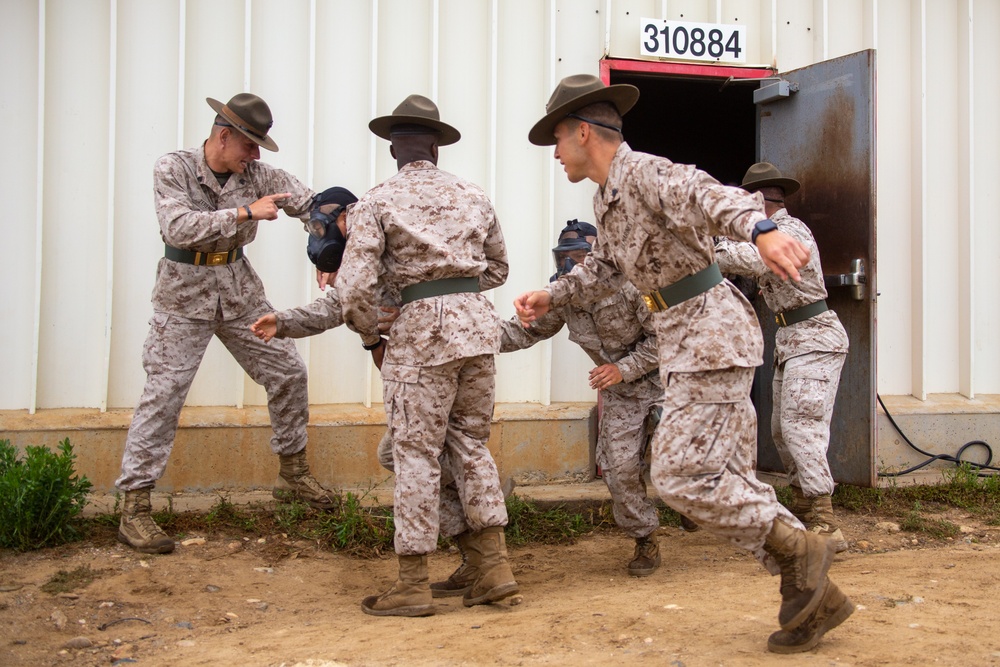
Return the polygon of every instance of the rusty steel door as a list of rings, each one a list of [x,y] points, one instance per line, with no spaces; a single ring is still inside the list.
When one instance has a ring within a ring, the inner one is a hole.
[[[829,294],[828,303],[843,322],[850,340],[850,349],[842,374],[832,423],[829,459],[835,481],[870,487],[876,483],[875,450],[876,355],[875,158],[875,50],[867,50],[778,75],[774,80],[765,80],[755,94],[758,110],[759,159],[775,164],[782,173],[801,182],[801,190],[785,200],[789,213],[807,223],[816,238]],[[765,354],[755,398],[758,412],[758,469],[769,471],[784,470],[771,438],[771,394],[772,364],[776,326],[773,315],[759,298],[756,305],[764,333]]]

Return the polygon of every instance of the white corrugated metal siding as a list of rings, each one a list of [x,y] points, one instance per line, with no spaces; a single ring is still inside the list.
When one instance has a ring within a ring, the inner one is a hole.
[[[744,24],[748,29],[748,63],[788,70],[869,47],[878,51],[878,122],[879,392],[885,394],[1000,394],[1000,326],[993,268],[1000,258],[1000,228],[991,195],[1000,179],[1000,135],[995,63],[1000,61],[1000,4],[994,0],[221,0],[3,0],[0,10],[0,122],[6,132],[0,182],[5,208],[0,231],[0,314],[4,325],[0,361],[0,409],[78,407],[129,408],[137,401],[145,378],[140,362],[156,261],[163,252],[150,196],[152,163],[162,153],[202,142],[214,117],[204,100],[252,90],[270,102],[281,152],[263,158],[302,177],[317,190],[339,183],[359,194],[396,171],[386,143],[367,132],[367,122],[416,91],[436,99],[444,119],[462,130],[463,141],[442,151],[441,166],[479,183],[494,197],[512,259],[509,283],[492,294],[502,316],[510,316],[515,295],[544,283],[552,270],[549,249],[563,220],[592,219],[591,184],[568,184],[548,150],[531,146],[525,139],[557,80],[572,73],[597,73],[600,57],[639,58],[639,19],[647,17]],[[589,361],[564,337],[498,361],[498,396],[500,402],[594,400],[585,382]],[[382,400],[378,378],[354,335],[343,329],[299,342],[310,369],[310,393],[314,403],[370,403]],[[285,218],[263,224],[248,253],[277,308],[294,306],[316,297],[300,224]],[[261,405],[266,398],[217,342],[212,343],[187,401],[192,405]]]

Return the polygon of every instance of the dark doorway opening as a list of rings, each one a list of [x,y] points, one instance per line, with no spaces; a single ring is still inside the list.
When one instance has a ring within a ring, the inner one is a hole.
[[[695,165],[724,184],[739,186],[748,167],[759,160],[757,111],[752,92],[759,87],[761,79],[772,75],[771,69],[739,68],[648,62],[605,60],[602,64],[602,79],[609,84],[632,84],[640,90],[639,100],[624,118],[623,136],[632,149],[665,157],[676,163]],[[758,304],[756,281],[738,276],[727,276],[760,313],[763,303]],[[762,387],[759,367],[755,373],[750,397],[756,407],[762,404],[762,391],[771,389]]]
[[[753,90],[759,86],[758,79],[740,79],[624,71],[611,69],[610,84],[631,84],[640,89],[640,96],[636,106],[625,116],[624,137],[634,150],[662,156],[678,163],[695,165],[725,184],[739,185],[747,168],[756,161],[757,150],[756,129],[756,108],[753,102]]]

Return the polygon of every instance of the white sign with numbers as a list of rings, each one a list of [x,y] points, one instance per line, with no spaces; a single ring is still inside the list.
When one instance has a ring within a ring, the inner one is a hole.
[[[642,55],[669,58],[704,61],[746,63],[746,27],[741,25],[731,25],[642,18],[641,23],[640,49]]]

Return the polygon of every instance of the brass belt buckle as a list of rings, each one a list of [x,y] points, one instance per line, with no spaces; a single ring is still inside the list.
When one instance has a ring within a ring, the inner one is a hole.
[[[780,326],[787,326],[784,313],[777,313],[775,316],[776,323]]]
[[[659,291],[654,291],[643,295],[642,297],[649,312],[660,312],[668,309],[668,306],[662,297]]]
[[[212,266],[223,265],[228,263],[229,252],[217,252],[215,253],[206,253],[206,266]]]

